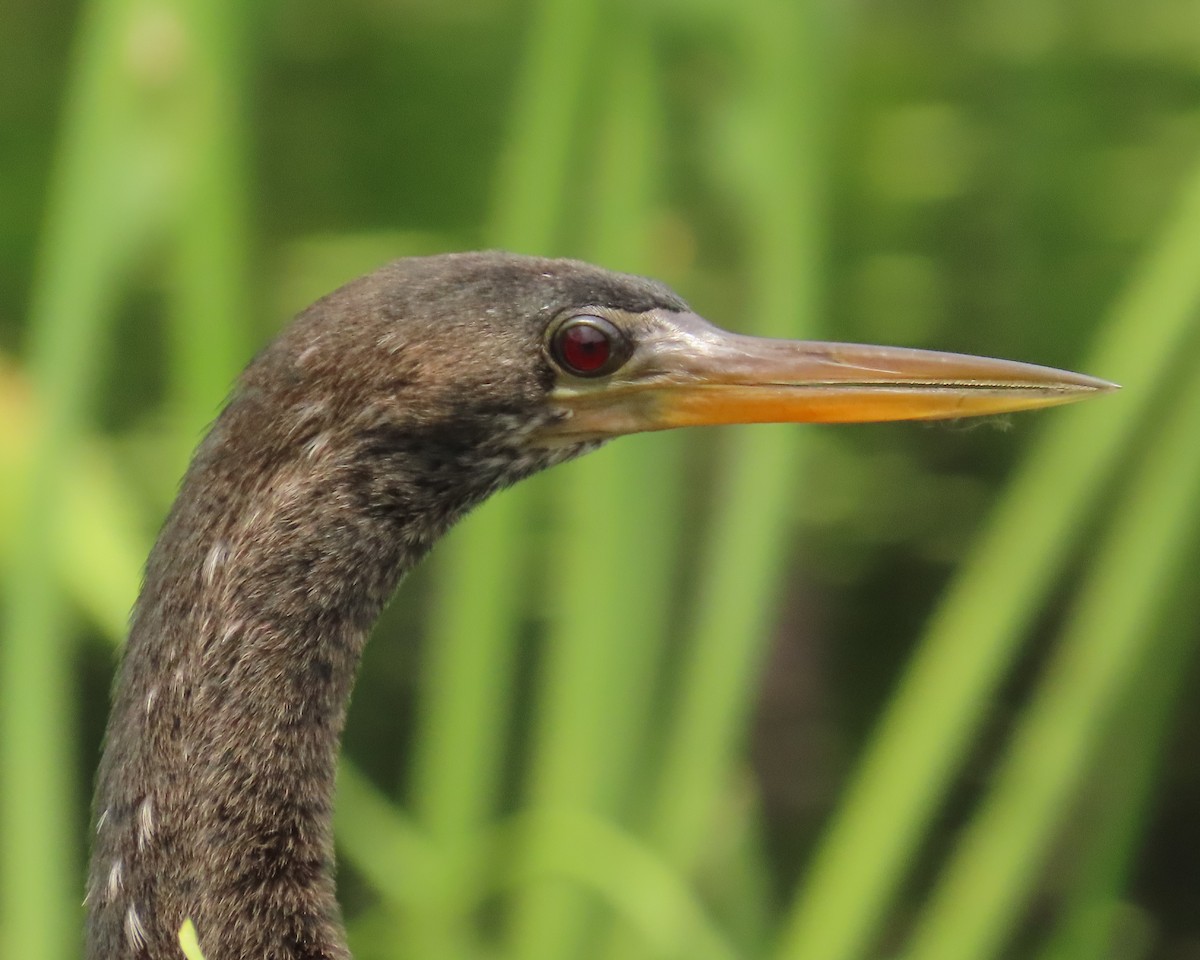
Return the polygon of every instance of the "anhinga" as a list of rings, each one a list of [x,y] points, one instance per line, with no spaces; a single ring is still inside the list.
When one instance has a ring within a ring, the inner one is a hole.
[[[399,580],[462,515],[496,490],[620,435],[690,425],[779,421],[843,422],[958,417],[1065,403],[1108,389],[1102,380],[1032,365],[917,350],[761,339],[727,333],[697,317],[677,295],[658,283],[572,261],[535,259],[499,253],[470,253],[400,260],[343,287],[306,310],[253,361],[195,456],[148,562],[118,677],[95,797],[96,833],[88,877],[88,960],[177,960],[180,924],[192,917],[209,960],[337,960],[348,957],[334,890],[331,824],[335,763],[346,708],[365,639]]]

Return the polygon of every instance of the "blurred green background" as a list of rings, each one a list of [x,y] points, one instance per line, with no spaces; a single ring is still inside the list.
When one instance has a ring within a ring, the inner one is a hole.
[[[192,449],[241,366],[299,306],[397,255],[488,246],[585,259],[666,279],[714,322],[742,331],[930,346],[1072,367],[1124,383],[1123,393],[1072,408],[970,425],[743,428],[630,438],[499,497],[458,529],[406,584],[370,645],[348,727],[338,809],[339,886],[357,958],[929,960],[1200,958],[1200,703],[1194,690],[1200,488],[1200,2],[1196,0],[897,0],[851,4],[826,0],[391,0],[85,0],[82,4],[5,0],[0,18],[0,957],[60,960],[78,955],[89,796],[113,665],[144,557]]]

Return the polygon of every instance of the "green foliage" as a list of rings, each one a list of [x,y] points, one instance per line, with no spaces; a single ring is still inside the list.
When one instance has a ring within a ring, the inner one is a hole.
[[[1197,840],[1164,810],[1194,808],[1200,784],[1169,757],[1197,706],[1185,696],[1197,633],[1187,573],[1195,569],[1200,499],[1200,12],[1192,0],[1139,4],[908,0],[857,11],[827,0],[656,2],[244,5],[231,0],[85,0],[69,25],[51,8],[18,2],[0,12],[10,66],[0,89],[3,116],[30,117],[0,172],[0,381],[0,955],[63,960],[77,953],[89,788],[111,665],[144,556],[190,450],[240,365],[287,315],[315,296],[393,256],[484,245],[582,258],[667,279],[718,324],[768,335],[911,343],[1072,366],[1124,383],[1123,394],[1071,409],[1013,418],[1013,430],[767,427],[631,438],[498,497],[457,529],[406,587],[372,643],[349,728],[336,823],[347,917],[357,957],[823,960],[1166,957],[1195,927]],[[1183,869],[1152,853],[1146,833],[1166,836]],[[195,931],[184,925],[183,952],[199,957]]]

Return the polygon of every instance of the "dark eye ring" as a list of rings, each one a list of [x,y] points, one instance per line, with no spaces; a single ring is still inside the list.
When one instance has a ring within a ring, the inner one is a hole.
[[[592,378],[608,375],[623,365],[632,351],[632,345],[614,322],[595,314],[583,313],[566,316],[548,331],[547,339],[549,354],[556,364],[572,376]]]

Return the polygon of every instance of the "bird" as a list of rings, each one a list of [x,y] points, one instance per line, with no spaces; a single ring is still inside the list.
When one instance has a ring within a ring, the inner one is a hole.
[[[348,960],[348,951],[335,894],[332,819],[336,760],[351,690],[368,633],[400,580],[455,522],[492,493],[621,435],[695,425],[955,418],[1061,404],[1114,389],[1104,380],[1036,365],[915,349],[759,338],[723,331],[700,317],[661,282],[576,262],[491,251],[402,258],[348,284],[305,309],[250,362],[194,455],[148,560],[116,678],[95,788],[93,842],[87,880],[87,960],[176,960],[182,923],[191,919],[208,960]]]

